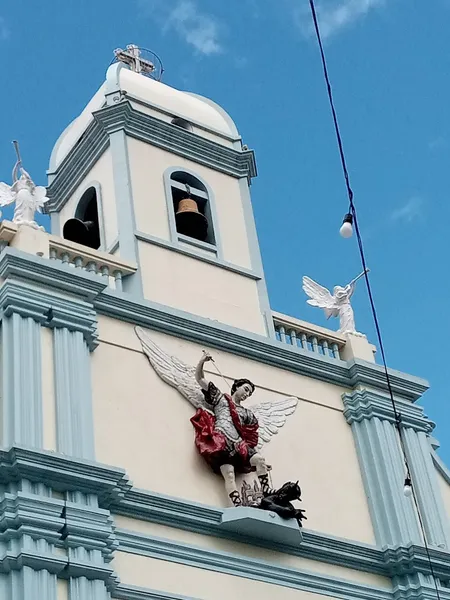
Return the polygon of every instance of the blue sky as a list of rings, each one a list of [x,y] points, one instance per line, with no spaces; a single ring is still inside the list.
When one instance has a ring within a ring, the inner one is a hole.
[[[79,0],[75,3],[47,0],[40,3],[8,0],[0,10],[0,46],[3,58],[2,121],[0,144],[0,180],[9,181],[14,160],[11,139],[19,139],[26,168],[39,184],[46,184],[46,170],[51,149],[60,132],[76,116],[101,83],[115,48],[132,42],[155,51],[163,58],[166,84],[206,95],[222,105],[234,118],[246,143],[256,151],[259,174],[251,189],[272,308],[325,326],[321,312],[306,305],[300,279],[305,273],[328,287],[346,282],[360,272],[356,241],[340,239],[338,232],[347,203],[317,49],[311,29],[307,0],[237,0],[226,2],[207,0]],[[450,410],[447,351],[450,336],[446,315],[450,286],[447,264],[450,217],[448,174],[450,155],[448,22],[450,18],[450,0],[414,3],[407,0],[317,0],[349,168],[389,363],[394,368],[427,378],[432,386],[422,401],[428,415],[439,424],[436,433],[442,444],[441,454],[450,465]],[[354,303],[358,329],[375,340],[364,283],[358,287]]]

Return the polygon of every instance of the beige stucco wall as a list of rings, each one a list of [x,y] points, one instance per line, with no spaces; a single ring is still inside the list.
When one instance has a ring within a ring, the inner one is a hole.
[[[92,355],[93,398],[97,457],[99,461],[124,467],[136,487],[216,506],[227,505],[221,479],[212,473],[196,451],[193,442],[193,430],[189,421],[194,411],[178,392],[160,380],[141,351],[140,345],[132,326],[100,316],[99,323],[100,345]],[[214,351],[214,355],[221,370],[227,378],[248,377],[257,385],[257,391],[252,402],[282,399],[287,394],[301,398],[297,409],[280,432],[263,450],[273,469],[273,483],[278,486],[288,480],[300,479],[303,490],[303,503],[308,512],[308,528],[338,536],[375,543],[351,431],[342,414],[341,388],[323,383],[225,353]],[[166,351],[191,364],[196,364],[203,350],[201,346],[155,332],[151,338]],[[223,387],[224,383],[216,375],[210,378]]]
[[[132,138],[127,138],[136,222],[137,230],[166,240],[170,239],[165,191],[163,177],[164,172],[171,167],[185,168],[198,174],[210,187],[214,195],[217,218],[224,259],[233,264],[247,268],[251,267],[250,254],[238,180],[232,177]]]
[[[169,593],[198,598],[205,600],[224,600],[245,598],[263,600],[323,600],[330,600],[331,596],[327,596],[306,592],[240,577],[208,570],[121,552],[117,552],[114,561],[114,566],[122,582],[126,584],[131,584],[146,588],[161,590]]]
[[[385,577],[353,569],[342,567],[266,549],[259,547],[210,536],[203,535],[179,529],[156,524],[115,514],[114,519],[116,527],[135,532],[152,537],[161,538],[186,544],[199,548],[221,552],[229,553],[267,562],[278,566],[287,567],[330,576],[387,589],[391,589],[391,580]]]
[[[106,243],[106,248],[112,244],[117,237],[118,233],[117,224],[117,217],[111,154],[109,147],[103,154],[84,178],[69,199],[60,212],[60,216],[61,236],[63,225],[68,219],[73,218],[77,205],[84,191],[89,188],[92,183],[97,182],[101,185],[101,202],[103,210],[103,218]],[[100,206],[99,207],[99,219],[101,219]]]
[[[176,308],[207,318],[255,333],[265,334],[265,327],[258,296],[257,285],[254,280],[199,260],[155,245],[139,242],[138,246],[144,291],[144,297],[158,303]]]

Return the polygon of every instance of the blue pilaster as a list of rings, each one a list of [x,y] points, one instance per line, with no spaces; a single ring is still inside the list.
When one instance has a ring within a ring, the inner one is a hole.
[[[91,389],[91,375],[89,349],[82,332],[69,330],[68,327],[55,327],[54,332],[54,360],[57,431],[57,451],[66,454],[83,458],[94,459],[95,455]]]
[[[377,542],[380,546],[392,546],[414,543],[421,544],[421,532],[412,498],[404,497],[403,490],[406,471],[392,407],[388,397],[366,390],[358,390],[352,393],[342,395],[345,407],[344,414],[352,429]],[[409,423],[416,422],[420,415],[412,414],[406,410],[406,403],[400,403],[405,409],[405,418],[409,417]]]
[[[1,354],[2,389],[3,416],[2,421],[1,442],[3,446],[18,444],[41,448],[43,443],[42,374],[41,324],[46,318],[41,307],[33,303],[27,304],[17,298],[13,299],[6,289],[2,288],[0,295],[0,305],[2,309],[1,332],[2,349]]]

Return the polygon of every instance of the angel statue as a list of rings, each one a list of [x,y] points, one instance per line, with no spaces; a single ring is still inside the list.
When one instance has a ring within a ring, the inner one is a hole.
[[[236,473],[246,473],[256,471],[264,497],[270,493],[267,463],[261,453],[261,447],[285,424],[287,416],[295,411],[298,400],[294,397],[288,397],[278,402],[265,402],[246,408],[243,403],[255,392],[255,386],[249,379],[238,379],[233,383],[230,393],[223,392],[212,382],[205,379],[204,364],[213,360],[212,356],[205,352],[195,367],[188,366],[175,357],[167,354],[153,342],[147,332],[136,326],[136,333],[141,342],[143,350],[156,372],[165,382],[174,387],[195,407],[196,413],[191,419],[195,434],[195,445],[200,454],[214,471],[223,477],[227,494],[234,506],[242,506],[242,500],[236,484]]]
[[[327,319],[331,317],[339,317],[340,323],[339,333],[356,333],[354,313],[350,303],[350,300],[354,292],[356,282],[368,272],[368,268],[344,287],[340,286],[335,286],[333,290],[333,295],[325,288],[306,276],[303,277],[303,289],[309,297],[307,303],[313,306],[323,308]]]
[[[30,176],[23,168],[17,144],[15,143],[18,159],[14,167],[12,174],[13,184],[10,186],[0,181],[0,206],[4,206],[15,203],[13,222],[19,225],[25,224],[37,229],[43,229],[34,221],[35,212],[41,210],[47,200],[45,187],[35,185]],[[20,171],[20,177],[18,176]]]

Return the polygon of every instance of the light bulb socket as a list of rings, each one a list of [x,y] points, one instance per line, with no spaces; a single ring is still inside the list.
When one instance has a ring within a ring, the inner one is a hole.
[[[351,225],[353,225],[353,215],[350,213],[346,213],[343,220],[343,224],[348,223]]]
[[[410,477],[408,476],[406,476],[404,484],[404,487],[408,487],[412,488],[412,482]]]

